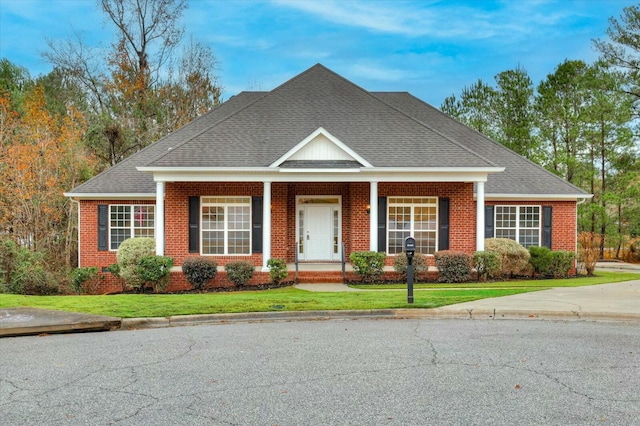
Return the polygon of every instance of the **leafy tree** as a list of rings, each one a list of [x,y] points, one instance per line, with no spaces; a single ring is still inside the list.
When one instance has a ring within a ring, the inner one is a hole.
[[[613,17],[609,18],[609,27],[606,32],[610,40],[593,40],[594,45],[602,54],[604,59],[611,64],[624,70],[629,78],[629,84],[624,86],[627,93],[633,96],[637,99],[640,99],[640,5],[632,5],[623,9],[623,12],[619,20]]]
[[[81,38],[56,43],[48,41],[49,49],[43,56],[86,93],[88,129],[85,142],[104,166],[113,165],[142,148],[207,111],[219,102],[220,92],[214,72],[216,65],[215,57],[210,49],[201,43],[193,42],[179,54],[184,28],[179,23],[187,4],[187,0],[100,0],[99,4],[115,34],[116,41],[106,55],[98,49],[86,45]]]
[[[445,99],[444,103],[441,107],[442,111],[457,119],[470,127],[491,138],[495,137],[495,119],[492,107],[495,94],[495,90],[480,79],[470,86],[463,88],[459,100],[453,95]]]
[[[557,69],[537,86],[536,109],[539,114],[539,131],[543,141],[548,144],[550,152],[548,167],[571,183],[579,184],[576,174],[579,168],[579,155],[584,146],[584,106],[588,95],[585,85],[585,74],[588,70],[585,62],[578,60],[566,60],[556,68]]]
[[[519,66],[512,70],[503,71],[496,76],[497,89],[493,98],[493,108],[497,123],[497,141],[519,154],[535,161],[538,151],[534,132],[535,118],[535,112],[533,106],[533,83],[524,68]]]

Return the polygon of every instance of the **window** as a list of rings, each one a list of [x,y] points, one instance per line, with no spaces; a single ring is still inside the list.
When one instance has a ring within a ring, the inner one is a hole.
[[[390,197],[388,200],[388,244],[387,251],[390,255],[402,253],[404,239],[409,236],[413,236],[416,241],[416,246],[417,252],[424,254],[433,254],[437,249],[436,245],[437,239],[437,197],[403,198],[394,198]]]
[[[133,237],[154,237],[154,225],[155,205],[109,205],[110,219],[109,233],[110,239],[110,250],[117,250],[122,242],[127,239]]]
[[[201,204],[201,251],[203,255],[247,255],[251,253],[251,197],[203,197]]]
[[[541,232],[540,219],[540,206],[495,206],[495,238],[508,238],[517,241],[526,248],[540,245],[540,236]]]

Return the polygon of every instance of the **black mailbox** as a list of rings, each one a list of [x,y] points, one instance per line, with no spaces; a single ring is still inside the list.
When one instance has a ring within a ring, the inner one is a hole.
[[[403,248],[407,257],[407,273],[408,295],[407,303],[411,304],[414,302],[413,293],[413,269],[412,260],[414,256],[416,249],[416,243],[414,238],[409,236],[405,238]]]
[[[405,238],[404,243],[404,251],[406,252],[407,256],[413,256],[416,250],[416,243],[414,238],[409,236]]]

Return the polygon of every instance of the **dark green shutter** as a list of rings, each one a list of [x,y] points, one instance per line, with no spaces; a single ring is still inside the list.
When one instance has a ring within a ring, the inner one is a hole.
[[[387,220],[387,197],[378,197],[378,252],[386,252],[386,241],[387,234],[386,226]]]
[[[552,250],[552,206],[543,206],[543,226],[542,245]]]
[[[189,196],[189,228],[188,232],[189,238],[188,246],[189,250],[189,253],[199,253],[199,230],[200,208],[200,198],[197,196]]]
[[[438,216],[439,236],[439,241],[438,250],[449,250],[450,240],[450,198],[439,198],[439,212]]]
[[[494,206],[485,206],[485,233],[484,238],[494,238]],[[479,238],[481,237],[483,236],[479,236]]]
[[[252,253],[262,253],[263,251],[263,197],[259,196],[254,196],[256,197],[252,197]]]
[[[98,251],[108,251],[108,205],[98,205]]]

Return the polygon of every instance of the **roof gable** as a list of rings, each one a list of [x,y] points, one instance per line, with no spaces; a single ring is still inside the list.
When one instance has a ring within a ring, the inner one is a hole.
[[[321,127],[374,167],[496,167],[492,162],[434,130],[430,129],[403,112],[382,101],[365,90],[320,65],[316,65],[198,135],[194,136],[163,156],[148,163],[151,168],[230,168],[267,167],[279,160],[317,129]]]
[[[372,167],[371,164],[346,145],[323,128],[321,126],[295,146],[273,163],[269,167],[277,167],[288,161],[299,162],[314,162],[330,164],[333,162],[353,162],[365,167]]]

